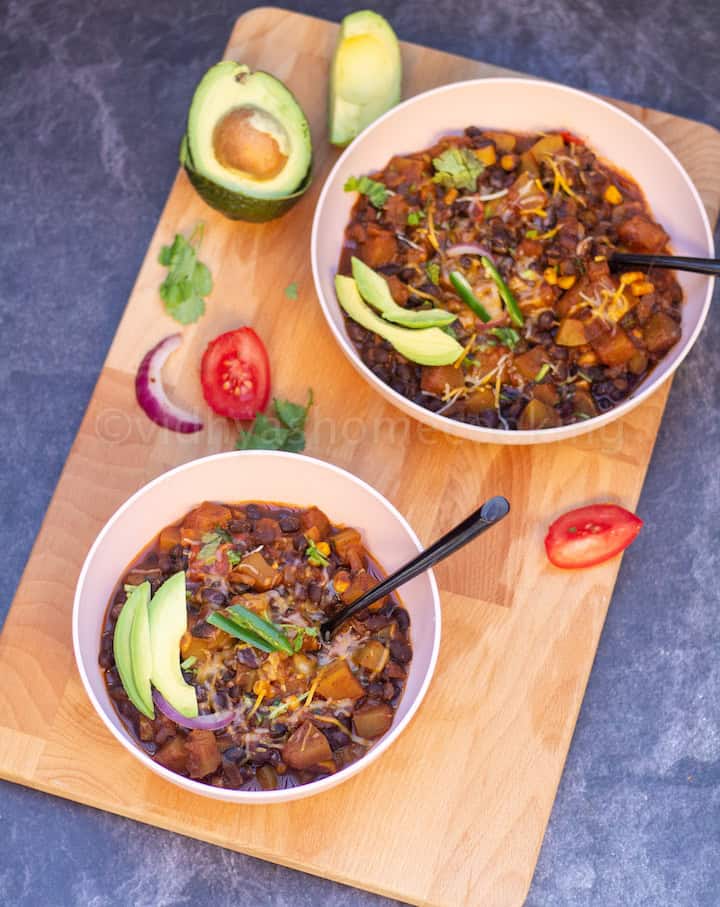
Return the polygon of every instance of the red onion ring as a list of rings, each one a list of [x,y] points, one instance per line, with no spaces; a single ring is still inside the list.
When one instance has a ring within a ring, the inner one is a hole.
[[[181,345],[181,334],[177,333],[162,340],[146,354],[141,363],[136,376],[135,385],[137,401],[148,417],[158,425],[180,433],[191,433],[199,431],[203,428],[203,423],[199,421],[196,415],[171,402],[167,396],[162,381],[162,369],[167,357]]]
[[[452,258],[460,257],[464,255],[479,255],[489,257],[491,253],[483,246],[478,243],[469,242],[456,244],[448,247],[445,251],[446,256]]]
[[[195,718],[189,718],[183,715],[171,706],[157,690],[153,690],[153,701],[161,713],[181,727],[199,730],[220,730],[230,725],[236,716],[236,710],[230,710],[199,716]]]

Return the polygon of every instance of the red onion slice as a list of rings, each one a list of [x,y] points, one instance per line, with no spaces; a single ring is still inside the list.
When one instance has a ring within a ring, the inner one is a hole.
[[[154,690],[152,696],[157,708],[168,718],[180,726],[186,728],[200,730],[207,730],[214,731],[223,729],[232,723],[236,716],[236,710],[230,710],[199,716],[195,718],[189,718],[183,715],[171,706],[158,691]]]
[[[448,247],[445,251],[446,256],[452,258],[460,257],[464,255],[471,255],[490,256],[490,252],[485,247],[478,243],[469,242],[452,245]]]
[[[137,372],[135,384],[137,401],[148,417],[158,425],[182,433],[191,433],[199,431],[203,428],[203,423],[199,421],[196,415],[171,402],[167,396],[162,381],[162,369],[167,357],[181,345],[181,333],[176,333],[165,338],[149,351],[143,359]]]

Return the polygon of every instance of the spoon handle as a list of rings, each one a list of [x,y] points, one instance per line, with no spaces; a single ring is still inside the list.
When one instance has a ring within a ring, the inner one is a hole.
[[[720,259],[712,259],[677,256],[641,254],[629,253],[614,253],[610,260],[610,265],[625,265],[630,266],[667,268],[715,276],[720,276]]]
[[[456,551],[493,526],[508,514],[510,507],[509,502],[503,497],[497,496],[488,500],[477,510],[405,565],[385,579],[354,602],[323,623],[321,627],[323,637],[328,641],[337,628],[355,614],[377,601]]]

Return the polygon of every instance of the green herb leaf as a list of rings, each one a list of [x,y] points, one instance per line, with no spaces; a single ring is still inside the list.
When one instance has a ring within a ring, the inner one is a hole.
[[[236,449],[245,450],[283,450],[291,452],[299,452],[303,450],[306,442],[304,430],[309,410],[313,402],[313,393],[311,388],[308,392],[307,404],[302,405],[275,398],[273,403],[275,414],[280,424],[277,424],[264,414],[258,414],[248,430],[241,431],[236,442]]]
[[[358,177],[350,176],[344,185],[344,191],[349,192],[355,191],[366,196],[370,202],[375,208],[380,209],[385,205],[388,197],[391,193],[384,184],[365,176]]]
[[[501,344],[513,350],[520,340],[520,336],[515,329],[507,327],[496,327],[487,332],[497,337]]]
[[[284,651],[290,655],[293,651],[292,646],[289,640],[281,630],[273,623],[260,617],[253,612],[241,605],[233,605],[228,608],[228,617],[233,623],[237,623],[239,627],[256,635],[277,650]]]
[[[212,290],[213,284],[211,274],[207,266],[196,260],[204,226],[200,224],[188,240],[181,234],[176,234],[172,244],[161,249],[158,260],[160,264],[168,268],[169,272],[159,289],[160,296],[164,302],[167,313],[183,324],[193,323],[201,317],[205,310],[205,298]]]
[[[422,219],[426,216],[424,211],[420,210],[413,210],[408,213],[407,218],[407,224],[411,226],[418,226],[421,222]]]
[[[268,653],[274,651],[274,647],[269,644],[258,635],[242,627],[234,621],[218,612],[213,612],[206,617],[206,622],[217,627],[232,636],[240,639],[252,646]]]
[[[474,192],[477,187],[477,178],[484,171],[484,166],[472,152],[465,148],[452,147],[447,149],[432,161],[436,172],[434,176],[433,181],[447,187],[453,187]]]
[[[425,269],[429,280],[435,285],[439,285],[440,271],[440,267],[439,263],[435,262],[431,262],[426,265]]]
[[[201,538],[203,545],[199,552],[198,557],[201,563],[208,564],[212,563],[216,557],[218,549],[221,543],[232,542],[232,538],[227,531],[217,526],[216,529],[212,531],[204,533]]]
[[[227,553],[228,561],[231,567],[234,567],[241,563],[244,557],[244,556],[234,549],[230,549]]]
[[[191,668],[197,661],[197,656],[190,656],[182,662],[180,666],[181,670],[185,671]]]
[[[284,294],[288,300],[296,300],[298,297],[298,287],[297,282],[292,281],[285,289]]]
[[[320,551],[318,549],[315,543],[312,539],[308,538],[308,546],[305,552],[305,554],[309,563],[315,566],[327,566],[329,563],[329,559]]]
[[[535,229],[528,229],[525,234],[526,238],[528,238],[532,239],[537,238],[539,234],[537,230]]]

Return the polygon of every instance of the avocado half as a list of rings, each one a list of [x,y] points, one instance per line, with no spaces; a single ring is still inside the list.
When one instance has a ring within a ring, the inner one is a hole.
[[[180,161],[196,190],[209,205],[231,219],[263,222],[279,217],[294,205],[311,184],[312,146],[309,124],[297,100],[282,82],[266,72],[251,72],[248,66],[231,61],[223,61],[210,68],[198,84],[189,110],[187,128],[180,147]]]
[[[342,21],[338,41],[332,61],[330,75],[328,115],[330,143],[344,147],[372,122],[399,102],[401,97],[402,65],[399,43],[392,28],[384,17],[370,10],[360,10],[346,16]]]

